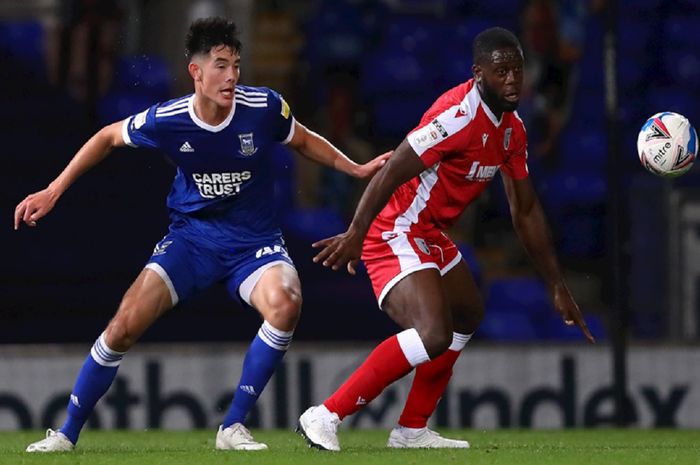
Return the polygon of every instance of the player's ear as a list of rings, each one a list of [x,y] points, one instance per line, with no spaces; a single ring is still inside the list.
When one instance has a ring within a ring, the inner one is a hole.
[[[477,64],[473,64],[472,67],[472,71],[474,78],[477,83],[480,83],[482,79],[482,71],[481,67]]]
[[[202,70],[199,64],[198,64],[193,61],[191,61],[188,66],[188,71],[193,80],[198,82],[202,80]]]

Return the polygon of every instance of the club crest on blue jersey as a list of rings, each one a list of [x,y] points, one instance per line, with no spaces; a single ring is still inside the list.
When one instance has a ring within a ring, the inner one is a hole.
[[[239,151],[240,154],[246,156],[250,156],[256,153],[257,149],[254,145],[253,137],[253,133],[239,134],[240,146],[241,147]]]

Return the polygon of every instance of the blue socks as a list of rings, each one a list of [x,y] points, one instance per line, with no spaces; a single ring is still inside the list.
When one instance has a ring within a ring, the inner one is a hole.
[[[104,395],[111,385],[116,375],[118,367],[125,353],[115,351],[106,346],[104,332],[95,342],[78,375],[68,405],[68,417],[60,430],[73,444],[77,443],[80,431],[92,412],[97,401]]]
[[[234,396],[233,402],[223,422],[223,428],[228,427],[235,423],[242,423],[254,405],[283,358],[292,339],[293,331],[280,331],[264,321],[252,343],[245,357],[239,384]],[[104,332],[95,342],[78,375],[71,395],[67,410],[68,416],[60,430],[73,444],[77,443],[81,430],[91,414],[97,402],[109,389],[115,377],[120,363],[125,353],[114,351],[106,345]]]
[[[277,366],[281,361],[292,339],[293,331],[281,331],[275,328],[266,321],[264,321],[252,343],[245,357],[238,387],[235,392],[233,402],[223,422],[223,428],[227,428],[235,423],[243,423],[247,415],[255,404],[259,396],[272,376]]]

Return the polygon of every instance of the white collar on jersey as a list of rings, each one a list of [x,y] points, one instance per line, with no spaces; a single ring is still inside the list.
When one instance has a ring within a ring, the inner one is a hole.
[[[188,111],[191,118],[195,124],[201,128],[211,132],[219,132],[226,128],[230,123],[232,119],[235,112],[235,99],[234,99],[231,110],[229,114],[224,121],[219,124],[215,126],[209,124],[205,122],[198,118],[194,110],[194,103],[195,95],[192,95],[188,103]]]
[[[496,118],[495,114],[492,112],[488,106],[483,100],[476,84],[474,84],[461,103],[461,105],[466,105],[470,108],[472,108],[475,115],[477,107],[480,106],[483,108],[485,113],[495,127],[499,127],[503,119],[503,114],[500,120]]]

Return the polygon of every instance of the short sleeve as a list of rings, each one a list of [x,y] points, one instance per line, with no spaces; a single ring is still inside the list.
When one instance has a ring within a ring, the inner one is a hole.
[[[286,145],[291,140],[294,134],[294,118],[289,106],[282,96],[273,90],[269,90],[270,94],[270,100],[272,133],[273,139]]]
[[[420,125],[407,135],[407,141],[427,168],[432,166],[454,151],[460,142],[462,132],[472,119],[469,111],[458,105],[453,105],[432,119],[424,118]]]
[[[131,147],[159,148],[159,139],[157,133],[155,114],[157,105],[155,105],[139,113],[125,119],[122,128],[122,134],[124,142]]]

